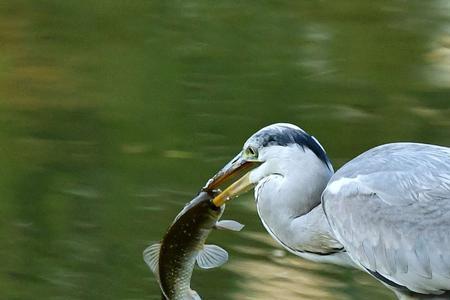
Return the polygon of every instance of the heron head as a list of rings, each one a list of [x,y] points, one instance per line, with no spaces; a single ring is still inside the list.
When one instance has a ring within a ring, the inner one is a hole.
[[[226,182],[238,178],[243,175],[216,197],[213,201],[216,206],[220,206],[227,200],[237,196],[253,188],[258,182],[271,175],[275,175],[285,176],[292,168],[292,164],[301,164],[303,159],[305,161],[302,165],[307,167],[309,156],[304,153],[312,153],[316,157],[318,162],[324,164],[328,169],[332,170],[331,164],[324,150],[318,141],[313,137],[300,128],[294,125],[285,123],[276,123],[263,128],[251,136],[244,144],[242,151],[227,164],[209,181],[205,187],[206,190],[216,189]]]

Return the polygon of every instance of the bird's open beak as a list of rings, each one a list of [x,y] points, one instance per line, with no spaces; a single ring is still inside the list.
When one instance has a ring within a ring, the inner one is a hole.
[[[222,206],[228,199],[238,196],[252,188],[254,185],[250,180],[249,175],[249,171],[259,166],[262,162],[258,161],[244,159],[241,152],[218,172],[215,176],[211,178],[203,189],[206,190],[212,190],[216,189],[224,183],[237,177],[240,175],[246,174],[232,184],[212,200],[214,205],[218,207]]]

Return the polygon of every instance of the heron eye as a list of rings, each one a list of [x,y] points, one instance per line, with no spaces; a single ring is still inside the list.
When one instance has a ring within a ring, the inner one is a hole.
[[[245,149],[245,154],[247,157],[251,157],[253,158],[257,157],[258,153],[257,154],[257,149],[253,147],[250,146]]]

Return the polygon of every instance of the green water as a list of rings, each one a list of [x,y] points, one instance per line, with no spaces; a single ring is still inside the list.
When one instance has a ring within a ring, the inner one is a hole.
[[[396,141],[414,141],[450,145],[450,6],[448,1],[200,1],[109,1],[2,0],[0,8],[0,299],[160,299],[157,283],[142,259],[142,250],[149,244],[158,240],[181,208],[215,172],[237,152],[247,137],[264,125],[282,121],[297,124],[316,136],[325,147],[336,168],[361,152],[378,144]],[[192,286],[205,299],[391,299],[392,294],[368,276],[358,271],[307,262],[282,251],[268,236],[257,217],[250,193],[229,205],[225,216],[247,224],[243,233],[214,232],[209,240],[230,251],[230,262],[219,269],[194,271]]]

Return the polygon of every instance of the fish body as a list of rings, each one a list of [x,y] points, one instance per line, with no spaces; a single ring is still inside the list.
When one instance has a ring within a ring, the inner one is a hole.
[[[144,260],[158,279],[163,296],[163,299],[174,300],[182,300],[201,299],[197,293],[190,288],[190,283],[194,267],[196,262],[202,268],[212,268],[220,266],[228,260],[228,253],[223,249],[218,246],[212,245],[205,245],[205,242],[212,229],[217,228],[238,231],[244,226],[234,221],[218,221],[224,210],[224,206],[217,207],[211,202],[212,198],[207,192],[201,192],[198,196],[188,203],[178,215],[168,230],[161,243],[152,245],[144,251]]]

